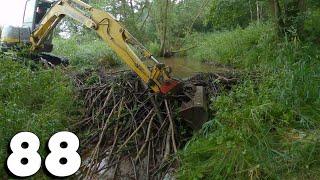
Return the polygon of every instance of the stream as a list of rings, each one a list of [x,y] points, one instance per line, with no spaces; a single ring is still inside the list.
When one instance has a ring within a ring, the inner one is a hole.
[[[221,67],[218,66],[214,64],[204,63],[201,62],[196,60],[192,60],[184,57],[173,57],[169,58],[162,58],[158,60],[163,63],[172,68],[172,75],[173,77],[182,78],[180,79],[188,78],[196,74],[201,72],[204,73],[214,72],[218,73],[219,72],[223,72],[227,71],[227,68]]]
[[[191,77],[196,74],[201,72],[203,73],[207,73],[212,72],[216,73],[229,71],[231,69],[217,65],[214,63],[203,63],[199,61],[190,59],[183,57],[173,57],[169,58],[159,58],[158,60],[163,63],[165,64],[172,69],[172,76],[176,78],[185,79]],[[109,72],[115,72],[121,70],[125,70],[129,69],[127,66],[123,65],[123,66],[110,69],[109,68]],[[147,66],[152,67],[154,63],[150,61],[146,61]]]

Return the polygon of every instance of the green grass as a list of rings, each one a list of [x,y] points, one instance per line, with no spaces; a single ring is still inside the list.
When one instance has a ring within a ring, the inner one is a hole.
[[[42,69],[33,71],[28,67],[20,63],[1,58],[0,61],[0,135],[0,162],[1,166],[0,171],[0,176],[5,177],[4,167],[6,159],[8,155],[7,147],[12,137],[17,133],[23,131],[29,131],[34,133],[39,137],[41,144],[39,151],[44,159],[46,153],[45,149],[46,143],[53,134],[62,130],[66,130],[71,123],[75,120],[75,102],[72,85],[68,77],[59,69],[53,70],[44,70]]]
[[[106,43],[94,36],[95,35],[89,34],[92,36],[86,35],[82,36],[78,35],[75,35],[68,39],[64,39],[59,37],[54,38],[53,42],[54,48],[53,54],[61,57],[65,57],[69,59],[70,65],[75,67],[81,70],[91,68],[96,68],[101,66],[110,67],[117,65],[121,63],[117,55],[110,49]]]
[[[243,81],[230,92],[212,100],[211,107],[215,113],[210,121],[205,124],[201,133],[190,142],[181,153],[182,166],[178,174],[181,179],[247,179],[251,178],[258,179],[290,179],[294,178],[301,179],[317,179],[320,175],[320,137],[319,133],[320,121],[320,45],[306,42],[289,42],[285,40],[277,41],[273,28],[268,24],[260,24],[229,32],[223,32],[216,34],[207,34],[197,35],[202,41],[201,45],[188,54],[197,60],[214,61],[235,66],[247,73]]]
[[[212,33],[205,33],[195,34],[188,39],[186,44],[190,47],[192,45],[198,45],[193,49],[187,52],[187,56],[191,59],[202,61],[204,62],[209,61],[216,61],[225,64],[243,68],[247,66],[253,66],[260,62],[260,58],[254,59],[254,60],[247,57],[261,53],[265,51],[264,47],[270,49],[267,45],[274,40],[274,32],[272,26],[269,24],[251,24],[248,28],[244,29],[238,28],[233,31],[229,31]]]

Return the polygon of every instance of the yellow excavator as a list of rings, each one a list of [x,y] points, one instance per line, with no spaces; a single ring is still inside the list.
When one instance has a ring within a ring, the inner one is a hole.
[[[75,20],[96,32],[109,46],[143,81],[154,93],[168,94],[180,85],[180,81],[175,79],[170,76],[170,68],[164,64],[159,62],[141,43],[129,33],[123,25],[113,16],[109,13],[91,6],[79,0],[60,0],[51,2],[47,0],[26,0],[25,8],[23,19],[22,27],[4,26],[2,30],[0,45],[2,49],[6,50],[19,44],[25,46],[30,46],[30,51],[45,56],[44,52],[51,52],[53,48],[52,41],[52,32],[63,18],[67,16]],[[194,87],[194,91],[193,96],[183,109],[183,114],[187,115],[186,119],[194,119],[189,121],[194,126],[198,126],[204,122],[207,118],[206,107],[205,93],[202,87]],[[152,60],[154,64],[153,68],[149,69],[143,62],[143,60]],[[59,62],[52,62],[58,64]]]

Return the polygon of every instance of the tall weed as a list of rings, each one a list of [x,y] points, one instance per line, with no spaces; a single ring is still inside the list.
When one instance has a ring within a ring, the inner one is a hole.
[[[10,60],[0,59],[0,138],[0,164],[4,165],[9,152],[7,150],[11,138],[17,133],[23,131],[29,131],[35,133],[39,138],[41,142],[41,146],[39,151],[43,157],[44,156],[46,143],[50,136],[59,131],[66,130],[76,116],[74,115],[76,105],[74,100],[72,87],[69,79],[58,70],[37,70],[33,71],[19,63]],[[0,168],[0,175],[2,178],[5,173],[4,168]]]
[[[83,36],[75,35],[68,39],[59,38],[55,38],[53,42],[54,46],[54,51],[52,52],[58,56],[63,56],[69,59],[71,66],[74,66],[79,69],[95,68],[100,66],[104,66],[109,67],[117,65],[121,63],[117,55],[110,49],[106,43],[99,39],[95,37]]]
[[[179,175],[180,179],[261,179],[289,179],[293,178],[304,179],[314,179],[320,176],[320,138],[319,134],[320,120],[320,82],[319,78],[320,70],[320,49],[318,45],[312,43],[277,41],[272,29],[267,25],[252,26],[247,29],[238,29],[234,31],[217,34],[201,36],[205,37],[204,44],[198,48],[198,52],[194,52],[193,57],[199,60],[211,60],[229,64],[242,68],[247,74],[243,81],[229,93],[220,96],[212,101],[211,107],[215,113],[212,118],[204,127],[200,136],[195,137],[181,153],[182,165]],[[208,47],[203,45],[209,43]]]

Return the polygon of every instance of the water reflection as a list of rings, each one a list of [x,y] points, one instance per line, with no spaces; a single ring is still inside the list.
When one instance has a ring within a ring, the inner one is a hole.
[[[172,76],[178,78],[182,79],[190,77],[200,72],[205,72],[203,73],[212,72],[216,72],[216,73],[229,71],[228,70],[227,68],[216,65],[213,63],[211,64],[207,63],[203,63],[199,61],[193,60],[187,58],[181,57],[173,57],[169,58],[159,58],[158,60],[163,63],[164,63],[172,69]],[[109,69],[109,72],[116,72],[116,71],[129,69],[128,67],[124,65],[123,67],[117,68]],[[153,65],[153,62],[150,61],[145,63],[150,67],[154,66]]]

